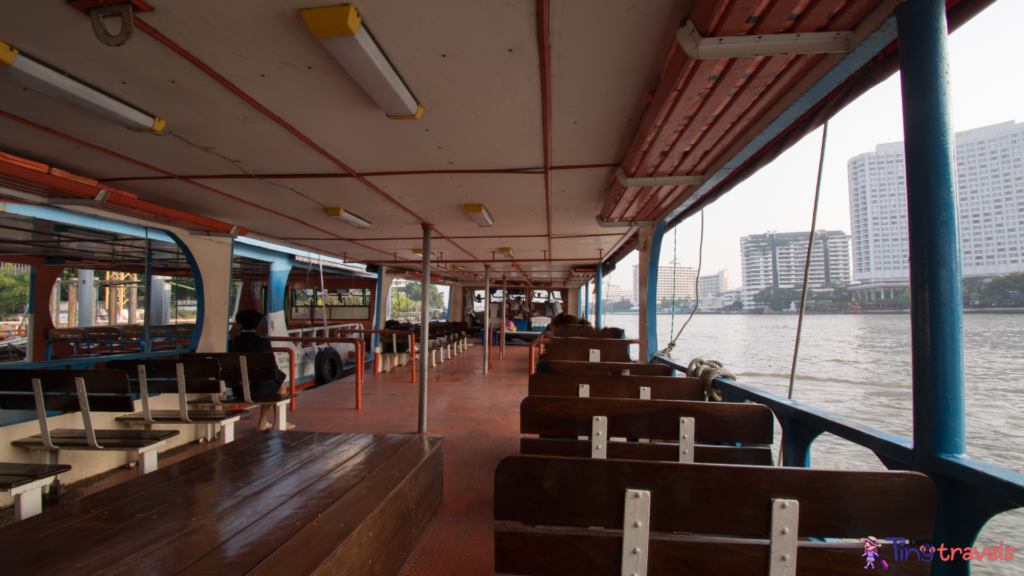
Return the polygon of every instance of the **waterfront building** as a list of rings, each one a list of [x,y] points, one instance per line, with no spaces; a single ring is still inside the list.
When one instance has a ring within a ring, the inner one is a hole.
[[[696,295],[695,285],[697,277],[697,268],[688,266],[681,266],[676,260],[666,265],[660,265],[658,272],[657,299],[659,303],[666,299],[694,299]],[[633,265],[633,281],[634,301],[639,302],[639,265]]]
[[[1024,204],[1024,169],[1021,164],[1024,147],[1024,123],[1007,122],[955,133],[961,253],[964,277],[990,277],[1024,270],[1021,246],[1024,241],[1024,213],[1018,212]],[[853,238],[853,277],[857,284],[851,289],[860,301],[896,297],[909,288],[909,249],[907,238],[906,192],[903,141],[877,145],[875,151],[859,155],[848,160],[848,169],[851,227]]]
[[[742,264],[743,298],[745,307],[754,307],[753,296],[764,288],[771,287],[798,289],[802,288],[809,232],[788,232],[784,233],[768,232],[767,233],[747,236],[740,239]],[[810,289],[849,285],[851,281],[850,248],[850,236],[846,232],[818,230],[812,252],[809,282]]]
[[[712,275],[700,276],[698,280],[698,289],[701,301],[708,300],[721,297],[723,293],[729,289],[729,274],[726,268]]]
[[[618,302],[624,299],[634,303],[636,302],[635,294],[633,288],[624,288],[613,285],[608,285],[603,293],[606,303],[613,303]]]

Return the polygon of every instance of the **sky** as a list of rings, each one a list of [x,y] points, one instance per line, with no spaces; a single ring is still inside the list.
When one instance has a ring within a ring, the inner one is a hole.
[[[739,238],[768,231],[786,232],[809,231],[810,227],[822,132],[819,128],[704,211],[704,243],[701,276],[728,268],[731,287],[742,285]],[[957,132],[1008,121],[1024,121],[1024,75],[1016,71],[1024,51],[1018,35],[1024,16],[1024,2],[1017,0],[999,0],[950,36],[950,48],[954,128]],[[903,140],[899,73],[896,74],[846,107],[830,121],[822,183],[817,228],[850,232],[846,163],[850,158],[873,150],[877,144]],[[665,235],[660,262],[667,264],[676,256],[682,265],[697,266],[700,235],[700,216],[691,217]],[[633,266],[639,262],[635,251],[623,259],[610,276],[611,284],[625,288],[633,287]]]

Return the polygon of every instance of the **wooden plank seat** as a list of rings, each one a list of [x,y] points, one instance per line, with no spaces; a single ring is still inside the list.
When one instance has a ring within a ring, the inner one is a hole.
[[[630,574],[685,574],[809,576],[865,574],[864,546],[858,540],[874,534],[879,539],[894,535],[923,542],[932,539],[937,491],[929,477],[913,472],[859,472],[752,466],[727,466],[524,456],[508,456],[499,463],[495,476],[495,572],[524,575],[595,576]],[[895,561],[891,545],[880,550],[892,574],[929,574],[930,562]],[[810,541],[806,538],[849,538],[854,542]]]
[[[720,403],[655,400],[528,396],[520,404],[520,433],[557,437],[520,437],[520,454],[678,462],[682,461],[727,464],[772,465],[773,414],[766,406],[750,403]],[[615,438],[656,439],[649,442],[633,442],[611,441]],[[682,419],[690,420],[684,426]]]
[[[530,376],[528,392],[529,396],[550,396],[637,399],[670,400],[701,401],[705,399],[704,386],[701,380],[696,378],[653,376],[637,376],[536,373]]]
[[[42,489],[54,483],[57,479],[58,475],[70,471],[72,466],[66,465],[52,465],[17,463],[0,463],[0,489],[9,493],[15,500],[15,520],[19,521],[42,512]]]
[[[549,327],[551,337],[559,338],[589,338],[622,339],[625,337],[624,332],[621,328],[607,327],[600,329],[587,325],[567,325],[555,326],[553,325]]]
[[[82,498],[15,525],[0,528],[0,541],[5,542],[4,576],[47,574],[217,574],[222,575],[397,574],[443,500],[443,438],[429,436],[348,434],[270,431],[243,437],[230,444],[221,445],[150,474]]]
[[[106,326],[91,327],[49,330],[45,347],[45,359],[49,360],[67,356],[58,356],[55,346],[62,346],[66,349],[70,349],[72,357],[102,355],[141,351],[144,345],[140,331],[125,329],[130,327]]]
[[[601,338],[550,338],[545,343],[545,351],[540,356],[540,361],[549,360],[596,362],[632,362],[629,352],[629,346],[632,342],[628,340]]]
[[[203,427],[205,440],[212,441],[216,436],[216,427],[220,427],[225,442],[234,441],[234,426],[241,416],[241,412],[212,409],[189,409],[188,394],[211,394],[219,397],[224,391],[219,362],[211,359],[136,359],[132,360],[114,360],[106,363],[107,369],[123,370],[128,374],[133,390],[140,394],[142,411],[117,417],[117,421],[148,429],[155,424],[194,425]],[[150,394],[175,394],[178,400],[178,410],[153,410],[150,406]]]
[[[275,429],[284,431],[287,426],[287,404],[297,394],[273,394],[254,398],[250,396],[249,382],[259,380],[277,380],[277,361],[274,353],[251,353],[227,352],[225,353],[186,353],[179,355],[180,359],[213,359],[219,362],[221,369],[221,377],[223,381],[242,382],[243,398],[228,397],[221,401],[219,394],[210,394],[210,404],[217,406],[231,407],[253,405],[274,405]]]
[[[673,376],[673,371],[669,366],[662,364],[640,364],[632,362],[603,362],[569,361],[544,359],[537,363],[536,372],[540,373],[583,374],[612,375],[668,376]]]
[[[54,370],[28,369],[23,370],[5,370],[0,381],[0,406],[6,409],[36,410],[40,427],[40,434],[13,441],[12,445],[33,450],[45,450],[51,453],[51,464],[56,464],[60,450],[96,450],[123,451],[136,454],[142,475],[157,470],[157,449],[165,444],[165,440],[179,434],[178,430],[96,430],[93,424],[91,412],[127,413],[136,411],[126,372],[118,370]],[[80,411],[84,429],[67,429],[49,430],[46,411],[69,412]]]

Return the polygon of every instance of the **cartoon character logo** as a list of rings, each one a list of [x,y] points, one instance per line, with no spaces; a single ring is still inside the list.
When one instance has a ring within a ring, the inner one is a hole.
[[[875,562],[877,561],[881,562],[883,569],[887,569],[888,567],[887,563],[879,556],[879,549],[880,545],[877,539],[871,535],[866,538],[859,539],[864,545],[864,554],[861,556],[866,558],[866,562],[865,569],[875,569]]]

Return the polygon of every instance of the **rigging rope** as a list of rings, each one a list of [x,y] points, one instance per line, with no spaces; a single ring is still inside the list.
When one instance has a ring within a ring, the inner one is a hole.
[[[673,287],[672,300],[671,317],[670,334],[674,333],[675,308],[677,296],[677,276],[675,273],[675,269],[673,269]],[[678,225],[674,229],[673,252],[673,266],[675,266],[677,261],[678,233]]]
[[[713,385],[714,379],[721,377],[736,380],[736,375],[724,367],[723,363],[717,360],[705,360],[702,358],[694,358],[687,367],[686,374],[687,376],[701,379],[704,384],[705,388],[706,397],[708,401],[721,402],[723,398],[722,391]]]
[[[701,213],[701,226],[697,272],[695,282],[695,299],[694,306],[689,316],[678,332],[666,347],[652,356],[663,356],[671,359],[671,352],[674,348],[677,341],[693,317],[699,305],[699,280],[702,263],[702,255],[704,235],[704,212],[702,208]],[[674,307],[673,309],[673,329],[674,327]],[[673,275],[675,275],[675,269],[673,269]]]

